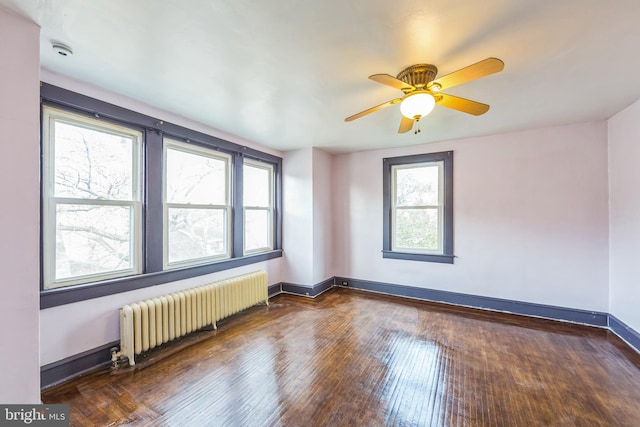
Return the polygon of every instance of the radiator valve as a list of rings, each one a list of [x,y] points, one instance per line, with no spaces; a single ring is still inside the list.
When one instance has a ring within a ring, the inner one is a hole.
[[[116,369],[120,367],[124,364],[126,363],[127,359],[119,349],[118,347],[112,347],[111,349],[111,353],[112,369]]]

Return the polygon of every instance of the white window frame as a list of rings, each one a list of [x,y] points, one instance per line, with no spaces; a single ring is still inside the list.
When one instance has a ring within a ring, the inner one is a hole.
[[[231,237],[232,219],[232,202],[231,198],[232,156],[226,153],[202,147],[187,143],[165,136],[163,139],[163,203],[163,269],[168,270],[186,267],[206,264],[231,258],[233,249]],[[224,161],[226,166],[225,169],[226,180],[225,187],[225,205],[178,203],[168,203],[166,199],[167,191],[167,152],[169,149],[196,155]],[[224,239],[226,243],[226,250],[224,254],[171,262],[169,260],[169,244],[168,213],[170,208],[189,209],[195,209],[224,210],[226,226],[224,230]]]
[[[274,167],[273,165],[248,158],[245,158],[243,162],[243,168],[246,164],[251,167],[259,168],[267,170],[269,173],[268,191],[269,191],[269,207],[259,206],[245,206],[243,202],[243,219],[245,222],[243,225],[243,245],[244,255],[250,255],[273,250],[274,246],[274,205],[275,201],[274,180]],[[256,248],[250,250],[246,250],[246,217],[245,213],[249,210],[266,211],[268,212],[268,245],[264,247]]]
[[[440,160],[418,163],[393,165],[391,168],[391,188],[392,192],[391,199],[391,212],[392,216],[391,221],[391,250],[409,253],[426,254],[444,254],[444,217],[443,213],[444,201],[444,162]],[[397,215],[399,210],[422,210],[424,211],[437,209],[438,225],[438,244],[436,249],[432,250],[412,247],[398,246],[397,241]],[[397,206],[397,170],[415,169],[435,166],[438,168],[438,198],[437,205],[415,205]]]
[[[42,126],[43,152],[43,289],[47,290],[133,275],[141,273],[142,239],[142,216],[141,187],[142,183],[141,170],[142,133],[137,130],[47,106],[43,106]],[[132,200],[114,200],[61,197],[55,197],[55,122],[60,122],[101,132],[124,136],[129,138],[133,141],[132,146]],[[56,216],[57,206],[64,204],[130,207],[134,211],[131,220],[131,241],[130,252],[132,259],[130,268],[115,271],[76,276],[62,279],[56,279]]]

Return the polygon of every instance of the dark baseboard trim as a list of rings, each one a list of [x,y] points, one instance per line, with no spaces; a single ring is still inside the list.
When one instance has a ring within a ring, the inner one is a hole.
[[[119,346],[119,341],[115,341],[70,357],[42,366],[40,370],[41,389],[44,390],[51,387],[72,379],[109,366],[111,362],[111,348]],[[270,298],[281,293],[290,293],[298,295],[315,297],[333,286],[335,281],[331,278],[312,286],[297,285],[288,283],[278,283],[268,287],[268,297]]]
[[[111,348],[118,346],[120,342],[116,341],[55,362],[42,366],[40,375],[41,379],[41,389],[45,389],[61,383],[70,379],[107,367],[111,362]]]
[[[281,293],[286,293],[308,297],[315,297],[335,286],[350,288],[422,300],[514,314],[588,325],[608,329],[620,338],[634,350],[640,353],[640,334],[611,314],[502,299],[386,283],[340,277],[333,277],[314,285],[303,285],[281,282],[268,287],[268,296],[272,297]],[[71,379],[108,366],[111,362],[110,348],[118,346],[119,342],[113,342],[68,358],[41,367],[41,388],[45,389]]]
[[[283,284],[280,283],[269,286],[268,287],[268,297],[270,298],[281,293],[282,293],[282,285]]]
[[[608,314],[604,313],[531,303],[481,296],[393,284],[387,283],[336,277],[335,283],[344,287],[343,283],[347,283],[346,287],[411,298],[475,308],[550,319],[601,327],[608,327]]]
[[[305,296],[314,298],[315,297],[326,291],[335,285],[335,281],[333,277],[314,285],[303,285],[295,284],[284,282],[281,283],[282,292],[287,293],[293,294],[301,296]]]
[[[638,352],[640,354],[640,334],[632,328],[614,316],[610,314],[608,316],[608,325],[610,330]]]

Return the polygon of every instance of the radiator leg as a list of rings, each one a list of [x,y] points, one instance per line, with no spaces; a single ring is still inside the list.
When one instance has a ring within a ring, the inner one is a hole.
[[[122,356],[122,352],[118,350],[117,346],[110,349],[111,355],[112,368],[118,368],[120,365],[120,359]]]

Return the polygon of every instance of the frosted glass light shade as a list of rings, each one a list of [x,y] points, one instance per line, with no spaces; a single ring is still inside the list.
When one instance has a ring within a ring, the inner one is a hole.
[[[400,108],[402,115],[410,119],[422,118],[430,113],[433,109],[435,105],[435,99],[431,94],[424,92],[419,92],[408,95],[401,103]]]

